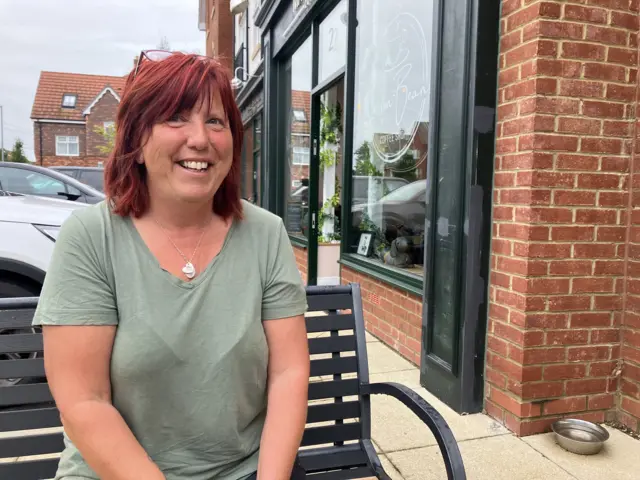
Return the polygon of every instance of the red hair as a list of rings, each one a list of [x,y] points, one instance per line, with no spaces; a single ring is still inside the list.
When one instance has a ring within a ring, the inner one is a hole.
[[[146,180],[146,166],[138,163],[143,147],[143,139],[148,137],[154,124],[165,122],[174,115],[192,110],[200,102],[210,102],[218,92],[233,136],[233,161],[229,172],[214,196],[213,211],[225,219],[231,217],[242,218],[242,208],[240,190],[241,166],[241,152],[243,140],[243,129],[240,111],[235,101],[227,70],[217,61],[197,55],[177,52],[161,61],[142,60],[136,75],[133,70],[128,76],[117,112],[115,146],[105,166],[104,179],[105,193],[114,213],[124,216],[131,215],[139,217],[149,209],[149,193]]]

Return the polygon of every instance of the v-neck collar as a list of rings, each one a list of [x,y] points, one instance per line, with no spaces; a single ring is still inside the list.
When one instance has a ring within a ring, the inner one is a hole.
[[[151,251],[139,232],[130,216],[128,216],[125,223],[131,234],[138,249],[156,271],[174,285],[186,289],[191,289],[195,288],[203,282],[210,274],[214,267],[222,258],[228,248],[228,244],[236,228],[237,219],[233,218],[230,226],[225,236],[222,246],[220,250],[200,273],[192,280],[187,281],[176,276],[162,267],[157,258]]]

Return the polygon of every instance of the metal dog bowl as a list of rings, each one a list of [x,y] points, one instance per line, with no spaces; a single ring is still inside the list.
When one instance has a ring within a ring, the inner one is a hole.
[[[609,433],[606,429],[595,423],[577,419],[565,419],[554,422],[551,427],[556,437],[557,443],[565,449],[573,453],[584,455],[592,455],[598,453],[602,448],[605,442],[609,437]]]

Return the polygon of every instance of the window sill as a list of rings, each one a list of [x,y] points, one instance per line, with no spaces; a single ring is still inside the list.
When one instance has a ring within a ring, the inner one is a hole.
[[[422,297],[423,291],[424,279],[395,268],[383,265],[383,264],[362,258],[354,254],[342,254],[339,263],[354,270],[359,273],[372,277],[389,285],[417,296]]]
[[[291,244],[297,247],[308,249],[308,240],[305,238],[300,236],[289,234],[289,237]]]

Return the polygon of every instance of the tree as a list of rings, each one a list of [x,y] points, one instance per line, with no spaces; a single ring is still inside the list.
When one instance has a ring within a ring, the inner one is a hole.
[[[165,50],[169,51],[171,49],[170,44],[166,36],[162,36],[161,40],[160,41],[157,45],[157,48],[160,50]]]
[[[20,139],[16,139],[13,149],[10,153],[9,161],[16,163],[29,163],[28,158],[24,154],[24,144]]]
[[[94,126],[94,131],[103,137],[105,141],[104,145],[99,145],[96,147],[102,154],[109,155],[114,148],[115,144],[115,137],[116,131],[114,126],[110,126],[106,127],[99,125]]]

